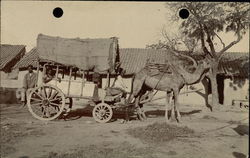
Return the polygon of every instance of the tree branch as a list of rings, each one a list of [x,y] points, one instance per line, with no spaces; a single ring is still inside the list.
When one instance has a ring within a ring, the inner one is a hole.
[[[201,32],[201,40],[202,48],[205,54],[208,54],[212,57],[214,57],[214,55],[210,53],[205,45],[204,32],[204,28],[202,24],[203,24],[203,20],[200,18],[199,14],[197,14],[195,9],[190,8],[190,12],[195,16],[198,22]]]
[[[214,56],[215,54],[215,49],[213,43],[211,39],[211,35],[206,25],[204,23],[204,29],[207,35],[207,41],[209,45],[211,51]]]
[[[214,31],[214,33],[220,41],[223,46],[223,48],[225,48],[225,44],[222,40],[220,36],[216,33]]]
[[[240,29],[241,31],[240,26],[240,21],[238,21],[237,24],[237,39],[234,41],[233,41],[219,52],[218,54],[219,60],[221,58],[222,54],[234,45],[238,43],[242,38],[241,34],[240,33]]]
[[[205,45],[204,35],[203,28],[200,22],[199,23],[201,30],[201,42],[203,50],[205,54],[209,54],[212,58],[213,56],[208,50]]]
[[[168,44],[171,48],[171,49],[175,50],[175,48],[173,44],[173,42],[168,36],[164,28],[162,30],[162,34],[165,39],[167,39],[169,44]]]

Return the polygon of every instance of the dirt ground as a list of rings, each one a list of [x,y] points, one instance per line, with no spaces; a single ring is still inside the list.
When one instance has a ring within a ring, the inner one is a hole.
[[[149,143],[128,134],[128,129],[147,126],[157,122],[164,123],[164,105],[146,105],[145,108],[148,119],[143,122],[133,119],[126,123],[122,123],[122,120],[118,118],[112,122],[104,124],[96,123],[91,116],[91,107],[77,103],[67,120],[61,119],[48,122],[44,122],[34,119],[28,111],[27,107],[23,108],[16,104],[1,104],[1,158],[37,158],[68,157],[84,157],[88,158],[97,157],[107,157],[111,158],[126,157],[142,158],[146,157],[163,158],[222,158],[243,158],[248,156],[248,143],[249,129],[248,109],[230,106],[223,106],[214,110],[214,112],[210,112],[204,105],[181,105],[182,122],[178,124],[174,121],[170,123],[176,125],[189,128],[195,131],[195,135],[189,137],[184,135],[174,139],[165,142],[155,143]],[[116,116],[122,117],[122,113],[118,111]],[[75,154],[81,152],[81,156]],[[63,156],[63,154],[68,154],[68,156]]]

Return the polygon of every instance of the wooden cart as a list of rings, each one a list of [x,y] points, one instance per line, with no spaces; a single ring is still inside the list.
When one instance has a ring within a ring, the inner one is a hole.
[[[27,98],[27,102],[28,108],[31,114],[36,118],[40,120],[49,121],[57,118],[63,113],[71,106],[72,102],[72,98],[80,98],[85,99],[94,100],[93,95],[93,91],[97,88],[95,84],[87,81],[85,77],[86,73],[95,70],[91,70],[87,69],[88,67],[83,67],[80,62],[79,64],[75,63],[70,64],[67,59],[63,60],[58,59],[61,54],[56,49],[60,44],[58,37],[54,37],[39,35],[38,40],[38,53],[39,55],[37,65],[37,86],[31,90]],[[110,79],[110,73],[116,69],[114,65],[118,62],[118,42],[117,38],[111,38],[111,42],[109,47],[104,48],[111,48],[107,50],[106,55],[108,59],[112,59],[113,60],[104,66],[109,64],[110,66],[106,71],[107,80],[106,87],[101,90],[102,92],[98,100],[92,101],[96,103],[92,113],[93,117],[97,122],[104,123],[109,122],[113,115],[114,99],[121,96],[106,96],[106,89],[109,85]],[[73,44],[73,49],[76,44],[81,44],[81,42],[88,42],[90,43],[87,48],[87,52],[91,54],[94,49],[89,47],[93,45],[93,41],[88,39],[86,40],[74,41],[80,39],[59,39],[60,40],[63,40],[61,47],[64,47],[66,45],[65,49],[72,46],[68,44]],[[46,73],[48,68],[55,72],[52,81],[48,83],[44,83],[40,80],[42,79]],[[77,53],[72,52],[68,55],[69,57],[74,56],[75,58],[82,52],[77,52],[82,50],[80,49],[76,49]],[[103,46],[106,43],[100,40],[95,41],[95,45],[100,41]],[[104,58],[105,52],[100,56]],[[64,52],[64,49],[58,49]],[[89,55],[86,57],[91,58],[91,56]],[[55,45],[52,45],[54,41]],[[58,78],[62,78],[59,81]],[[86,89],[87,85],[89,88]],[[102,50],[101,49],[97,50],[98,51]],[[75,61],[79,61],[78,59]]]

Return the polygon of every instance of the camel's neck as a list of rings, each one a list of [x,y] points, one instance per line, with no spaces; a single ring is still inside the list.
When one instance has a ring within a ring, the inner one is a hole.
[[[198,66],[196,70],[192,73],[190,73],[186,71],[182,70],[184,71],[180,72],[184,79],[187,85],[188,84],[193,84],[198,82],[201,78],[201,77],[205,70],[203,67],[204,66]]]

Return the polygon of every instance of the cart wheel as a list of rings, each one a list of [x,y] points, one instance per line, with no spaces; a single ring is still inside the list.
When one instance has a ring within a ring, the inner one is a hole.
[[[113,111],[111,107],[109,107],[111,106],[105,103],[100,103],[98,104],[94,107],[94,108],[92,112],[92,114],[95,120],[100,123],[106,123],[111,120],[111,119],[113,115]]]
[[[36,118],[40,120],[47,121],[49,121],[55,119],[63,112],[65,104],[65,97],[61,90],[54,86],[50,85],[44,85],[35,88],[31,91],[27,98],[27,102],[28,108],[31,114]]]

